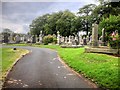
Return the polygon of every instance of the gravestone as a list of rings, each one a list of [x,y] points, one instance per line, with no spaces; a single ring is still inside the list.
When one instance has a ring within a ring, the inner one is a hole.
[[[31,43],[32,41],[31,35],[26,35],[25,39],[26,37],[26,43]]]
[[[24,44],[24,41],[25,37],[23,35],[22,37],[22,41]]]
[[[102,46],[105,46],[105,29],[103,27],[102,32]]]
[[[32,35],[32,43],[36,43],[36,39],[35,35]]]
[[[38,39],[37,35],[35,35],[36,43],[39,43],[39,37]]]
[[[60,34],[58,30],[57,33],[57,44],[60,45]]]
[[[89,44],[91,47],[92,43],[92,35],[90,37]]]
[[[83,45],[87,45],[87,42],[85,36],[83,39]]]
[[[95,24],[92,24],[92,47],[98,47],[98,26],[95,22]]]
[[[67,44],[68,39],[66,35],[65,40],[65,44]]]
[[[79,38],[79,43],[81,46],[82,42],[82,35],[80,35]]]
[[[9,39],[9,43],[14,43],[13,37],[14,39],[13,34],[14,33],[11,33]]]
[[[87,34],[86,41],[88,45],[90,38]]]
[[[99,39],[99,46],[102,46],[102,36],[100,36]]]
[[[42,41],[42,31],[40,31],[39,38],[39,42],[41,45]]]
[[[3,36],[4,35],[0,34],[0,43],[2,43]]]
[[[64,44],[65,38],[61,36],[61,44]]]
[[[25,43],[26,39],[26,35],[23,35],[23,41],[21,42]]]
[[[3,43],[9,43],[9,34],[8,33],[4,33],[2,37],[3,37],[2,40]]]
[[[15,36],[15,41],[16,43],[20,43],[20,36],[18,35]]]
[[[75,37],[75,45],[79,44],[78,43],[78,39],[76,35]]]
[[[68,45],[72,45],[72,39],[71,41],[72,37],[70,35],[69,38]]]

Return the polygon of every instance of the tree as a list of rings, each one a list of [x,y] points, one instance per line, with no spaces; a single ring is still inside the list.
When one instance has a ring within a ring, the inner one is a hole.
[[[110,14],[112,15],[116,15],[116,16],[120,14],[120,8],[118,3],[118,6],[115,7],[113,4],[115,2],[110,2],[102,0],[98,0],[101,1],[101,4],[95,8],[92,14],[93,21],[97,21],[99,25],[99,22],[104,18],[108,18]],[[119,3],[120,3],[120,2],[119,1]]]
[[[118,34],[120,35],[120,15],[118,16],[113,15],[115,16],[111,15],[110,15],[109,18],[105,18],[100,22],[99,27],[99,32],[101,33],[102,28],[106,28],[105,29],[107,33],[107,36],[111,36],[110,35],[113,31],[118,30]]]
[[[87,34],[88,35],[89,30],[90,32],[91,22],[91,15],[93,11],[96,7],[96,5],[94,4],[89,4],[87,5],[83,6],[85,7],[80,8],[78,13],[83,19],[82,18],[83,22],[83,27],[85,32],[86,30]]]
[[[60,11],[57,13],[52,13],[50,17],[49,17],[47,21],[47,25],[45,25],[45,30],[47,33],[46,32],[47,36],[49,34],[53,35],[51,34],[56,34],[57,36],[57,27],[56,29],[57,23],[56,25],[57,22],[61,17],[63,13],[64,12]]]
[[[8,43],[9,41],[9,37],[11,33],[12,33],[14,32],[7,28],[4,28],[2,33],[3,37],[3,41],[4,43]]]
[[[44,15],[39,17],[32,21],[32,25],[31,23],[29,27],[30,27],[30,33],[33,35],[37,34],[38,36],[40,33],[40,31],[43,31],[43,35],[44,33],[45,35],[44,26],[47,22],[47,21],[50,16],[50,14],[46,14]]]
[[[67,36],[72,35],[71,29],[72,25],[71,24],[73,20],[74,20],[76,16],[71,12],[69,10],[65,10],[61,16],[61,18],[55,23],[57,24],[56,29],[61,32],[59,33],[63,36]]]

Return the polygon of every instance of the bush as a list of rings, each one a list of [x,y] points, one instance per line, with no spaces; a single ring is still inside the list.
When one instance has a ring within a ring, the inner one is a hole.
[[[119,39],[120,35],[120,15],[118,16],[116,16],[110,15],[110,17],[102,20],[99,25],[99,34],[101,34],[102,29],[105,28],[106,34],[106,40],[108,41],[111,48],[120,48],[119,44],[120,46],[120,37]],[[114,32],[117,31],[117,33]]]
[[[120,40],[116,40],[114,41],[110,41],[109,44],[111,48],[115,49],[120,48]]]
[[[43,39],[43,43],[46,45],[48,45],[48,43],[56,43],[57,41],[57,39],[51,35],[47,35],[49,36],[45,36]]]
[[[116,16],[110,15],[110,17],[105,19],[103,18],[104,19],[100,22],[99,27],[99,33],[100,35],[102,30],[104,27],[108,36],[113,32],[113,31],[118,30],[118,34],[120,35],[120,15],[118,16]]]

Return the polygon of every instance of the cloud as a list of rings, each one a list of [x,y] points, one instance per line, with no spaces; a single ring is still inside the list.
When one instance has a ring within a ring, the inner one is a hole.
[[[31,24],[32,20],[41,15],[48,13],[57,12],[61,10],[64,11],[62,10],[68,9],[73,12],[77,12],[79,8],[80,8],[84,5],[92,3],[96,3],[95,2],[94,0],[79,0],[79,2],[68,2],[72,0],[70,0],[67,2],[61,2],[61,0],[55,0],[59,2],[8,2],[10,1],[6,2],[2,2],[2,20],[3,22],[2,27],[4,28],[8,28],[14,31],[15,32],[23,33],[27,33],[29,30],[29,24]],[[27,0],[22,0],[25,1]],[[66,1],[68,0],[64,0]]]
[[[24,26],[25,28],[25,25],[12,23],[9,21],[5,21],[5,19],[2,23],[2,27],[0,27],[1,28],[8,28],[16,33],[27,33],[28,31],[28,27],[26,30],[22,27]],[[26,26],[27,26],[27,25],[26,24]]]

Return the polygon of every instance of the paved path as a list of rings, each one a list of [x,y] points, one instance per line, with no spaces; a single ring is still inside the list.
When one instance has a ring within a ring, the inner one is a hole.
[[[93,86],[89,84],[82,78],[77,75],[60,62],[58,56],[57,57],[57,52],[49,49],[33,47],[26,47],[20,46],[16,48],[24,48],[32,51],[31,53],[27,55],[20,59],[14,67],[12,71],[8,74],[8,76],[6,80],[6,83],[4,84],[6,88],[93,88]]]

